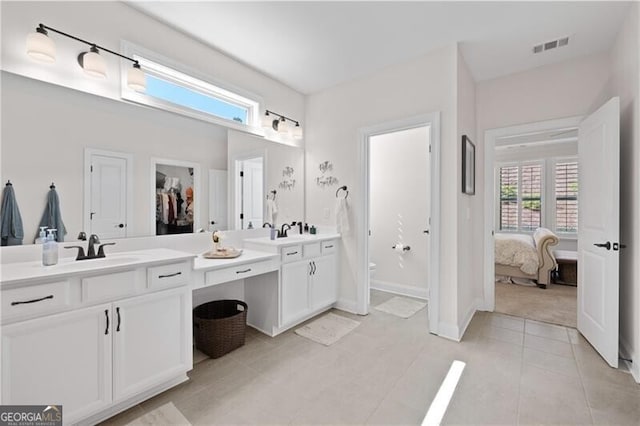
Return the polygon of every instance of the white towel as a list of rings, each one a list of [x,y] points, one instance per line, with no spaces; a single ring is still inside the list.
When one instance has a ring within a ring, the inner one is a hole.
[[[336,203],[335,213],[336,219],[336,224],[337,232],[343,235],[347,235],[350,231],[349,212],[349,207],[348,202],[346,198],[339,198]]]
[[[275,200],[269,198],[266,202],[266,213],[265,222],[272,224],[270,225],[275,225],[275,222],[278,210],[277,207]]]

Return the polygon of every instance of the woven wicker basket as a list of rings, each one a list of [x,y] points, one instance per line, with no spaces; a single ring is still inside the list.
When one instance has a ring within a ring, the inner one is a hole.
[[[218,358],[245,344],[245,335],[247,311],[247,303],[236,300],[219,300],[206,303],[197,307],[193,311],[193,318],[194,336],[196,348],[212,358]]]

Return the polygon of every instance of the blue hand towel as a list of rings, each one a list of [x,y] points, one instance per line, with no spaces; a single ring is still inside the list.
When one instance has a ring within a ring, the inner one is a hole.
[[[63,222],[61,214],[58,195],[55,189],[53,187],[49,192],[47,198],[47,203],[40,222],[39,227],[46,227],[49,229],[57,229],[56,235],[56,239],[59,243],[64,241],[64,237],[67,233],[66,228]]]
[[[1,231],[0,233],[2,246],[13,245],[22,245],[22,241],[24,236],[23,224],[13,188],[12,184],[7,184],[4,189],[2,199],[0,218],[0,225]]]

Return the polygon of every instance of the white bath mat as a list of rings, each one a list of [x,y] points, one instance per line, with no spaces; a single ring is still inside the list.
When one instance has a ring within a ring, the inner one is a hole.
[[[181,425],[190,426],[191,424],[175,406],[172,402],[163,405],[127,424],[127,426],[140,426],[163,425]]]
[[[360,325],[360,322],[336,314],[330,313],[310,323],[296,329],[295,333],[301,336],[322,344],[328,346],[336,342]]]
[[[409,318],[428,305],[425,303],[410,299],[397,296],[375,307],[375,309],[404,318]]]

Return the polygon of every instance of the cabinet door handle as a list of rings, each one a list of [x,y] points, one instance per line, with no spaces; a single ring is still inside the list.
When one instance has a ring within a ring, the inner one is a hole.
[[[38,302],[49,299],[53,299],[54,297],[53,295],[49,295],[44,297],[36,299],[24,301],[19,301],[11,302],[11,306],[19,305],[24,304],[29,304]]]
[[[106,322],[105,335],[107,335],[109,331],[109,320],[108,309],[106,309],[105,312]]]
[[[331,245],[326,245],[325,248],[329,249],[327,248],[332,248],[335,246]]]
[[[288,256],[298,254],[298,251],[294,251],[296,252],[292,252],[285,254]]]
[[[117,319],[117,323],[116,332],[118,332],[120,331],[121,319],[120,312],[120,308],[118,307],[116,307]]]
[[[158,277],[159,279],[172,277],[183,274],[181,273],[183,272],[176,272],[176,273],[164,275],[159,275]]]
[[[308,264],[309,266],[309,276],[312,275],[313,267],[312,268],[312,263],[310,260]]]
[[[312,275],[315,275],[316,271],[316,266],[315,261],[310,262],[312,263]]]
[[[251,268],[249,268],[244,270],[238,271],[236,271],[236,274],[246,273],[251,271]]]

